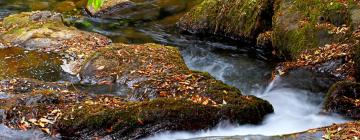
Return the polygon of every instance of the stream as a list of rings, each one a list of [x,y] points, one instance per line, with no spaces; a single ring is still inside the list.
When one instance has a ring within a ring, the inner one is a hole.
[[[110,37],[114,42],[135,43],[145,43],[152,42],[175,46],[179,48],[185,61],[189,68],[195,70],[208,72],[217,79],[240,89],[243,93],[257,96],[270,102],[274,106],[275,113],[267,116],[261,125],[244,125],[230,124],[225,121],[214,128],[207,130],[201,130],[194,132],[164,132],[144,139],[151,140],[186,139],[202,137],[217,136],[256,135],[264,135],[269,136],[274,135],[287,134],[347,121],[335,114],[323,114],[321,108],[322,100],[324,97],[324,89],[331,85],[331,80],[328,76],[309,72],[304,70],[295,71],[284,77],[277,77],[271,82],[271,73],[275,64],[259,55],[255,55],[253,50],[246,44],[235,44],[232,42],[223,43],[207,37],[199,37],[183,34],[179,34],[173,26],[180,15],[174,15],[160,20],[148,22],[141,22],[130,25],[115,27],[109,27],[107,23],[115,22],[122,26],[122,21],[103,20],[86,16],[78,18],[68,19],[81,29],[100,33]],[[10,2],[7,0],[0,0],[0,19],[10,14],[25,11],[29,11],[34,10],[25,3],[34,3],[30,0],[26,1],[17,0]],[[23,132],[10,129],[0,124],[0,137],[18,139],[22,138],[35,139],[48,139],[40,133],[36,131]],[[92,24],[92,26],[83,27],[81,23],[85,21]],[[56,0],[50,1],[49,4],[56,3]],[[0,93],[0,99],[5,96]]]

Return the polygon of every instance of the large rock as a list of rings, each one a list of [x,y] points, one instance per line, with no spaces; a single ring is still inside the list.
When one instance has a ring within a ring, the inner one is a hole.
[[[325,110],[332,113],[337,113],[353,119],[360,119],[360,84],[356,83],[348,82],[338,82],[333,85],[328,92],[327,95],[324,105]]]
[[[66,90],[61,91],[39,90],[28,94],[19,94],[7,99],[0,99],[1,109],[5,110],[6,119],[0,121],[10,127],[24,130],[31,129],[40,129],[51,135],[60,134],[63,139],[88,139],[96,137],[106,137],[116,139],[133,139],[151,135],[155,133],[170,130],[196,130],[215,126],[221,119],[228,119],[234,121],[239,121],[242,123],[248,123],[252,121],[258,122],[259,112],[263,112],[263,101],[251,97],[242,99],[236,104],[231,104],[214,106],[213,104],[205,104],[184,98],[158,98],[150,101],[136,102],[123,102],[121,98],[110,96],[102,96],[92,97],[88,95],[74,92],[70,92]]]
[[[118,139],[130,139],[139,138],[168,130],[194,130],[210,128],[223,120],[241,124],[248,123],[255,124],[261,122],[265,115],[273,112],[273,108],[268,102],[255,97],[242,95],[238,89],[226,85],[220,81],[216,80],[208,74],[189,70],[184,63],[178,50],[172,47],[153,44],[136,45],[114,44],[96,52],[88,59],[81,72],[82,83],[95,84],[92,86],[103,85],[124,84],[128,86],[127,96],[122,97],[106,95],[92,96],[82,93],[76,88],[62,89],[60,84],[59,90],[46,90],[36,87],[29,93],[16,94],[11,90],[11,98],[0,99],[0,109],[5,109],[7,118],[2,122],[9,126],[20,129],[39,128],[48,133],[53,134],[60,133],[62,138],[77,139],[88,139],[94,137],[104,137]],[[2,84],[7,87],[12,84]]]
[[[4,19],[2,24],[4,31],[0,33],[0,39],[15,45],[31,50],[42,50],[55,52],[60,51],[64,52],[68,51],[80,55],[84,55],[84,52],[93,51],[97,48],[105,46],[111,43],[109,39],[101,35],[94,33],[87,32],[78,30],[76,28],[67,26],[62,22],[62,18],[61,14],[45,11],[37,11],[35,12],[26,12],[9,16]]]
[[[178,23],[178,26],[182,29],[188,31],[192,33],[209,34],[219,35],[236,39],[246,39],[255,42],[258,35],[261,33],[271,29],[271,20],[273,13],[273,0],[204,0],[202,3],[195,7],[191,10],[183,17],[182,17]]]
[[[99,34],[81,31],[73,27],[68,27],[63,23],[61,14],[47,11],[37,11],[35,12],[26,12],[9,16],[4,19],[0,24],[0,41],[3,47],[0,56],[2,59],[0,67],[0,78],[23,77],[41,79],[39,80],[53,81],[60,80],[61,72],[65,71],[76,76],[84,59],[86,59],[90,53],[94,52],[99,48],[104,47],[110,43],[110,40],[106,37]],[[62,67],[63,61],[66,61],[67,65]],[[16,65],[13,63],[17,61]]]
[[[111,19],[117,19],[140,20],[153,20],[166,17],[167,16],[176,14],[184,11],[189,8],[200,0],[180,0],[182,1],[174,0],[103,0],[101,4],[94,4],[95,1],[89,0],[87,6],[87,10],[92,16]]]
[[[301,52],[323,46],[327,44],[341,43],[349,37],[353,31],[358,28],[358,20],[352,19],[357,17],[351,15],[356,14],[351,11],[358,11],[358,8],[354,2],[348,1],[325,0],[313,1],[293,0],[295,1],[279,1],[276,5],[276,10],[273,20],[273,45],[278,50],[278,54],[290,59],[296,59]]]
[[[341,80],[357,81],[358,77],[358,66],[360,62],[357,56],[359,56],[358,50],[359,42],[359,25],[360,21],[358,17],[360,9],[356,2],[348,1],[300,1],[294,0],[296,1],[279,1],[274,15],[272,41],[276,50],[276,55],[281,56],[292,62],[281,63],[276,69],[276,73],[281,75],[292,69],[304,68],[312,70],[316,72],[325,73],[329,74]]]

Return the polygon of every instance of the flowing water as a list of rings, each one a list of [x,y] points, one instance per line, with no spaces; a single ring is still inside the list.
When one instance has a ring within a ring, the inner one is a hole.
[[[85,15],[85,17],[75,18],[71,17],[67,20],[72,24],[81,29],[100,33],[110,37],[114,42],[135,43],[145,43],[152,42],[175,46],[179,48],[187,65],[193,70],[204,71],[208,72],[216,78],[240,89],[245,94],[251,94],[269,101],[274,107],[275,113],[267,116],[261,125],[240,125],[223,122],[216,127],[208,130],[200,130],[196,132],[165,132],[146,138],[155,140],[164,139],[184,139],[200,137],[215,136],[254,135],[269,135],[286,134],[337,123],[345,122],[346,120],[333,114],[323,114],[321,108],[324,89],[328,88],[332,83],[332,79],[325,75],[317,74],[301,70],[295,71],[284,77],[277,77],[271,82],[271,72],[275,64],[260,55],[255,55],[253,50],[249,49],[249,45],[231,42],[223,43],[218,42],[212,37],[198,37],[190,35],[179,34],[174,26],[176,21],[184,12],[166,16],[153,21],[106,20],[88,17],[82,9],[77,10],[72,10]],[[0,0],[0,19],[9,14],[24,11],[51,9],[56,9],[57,5],[65,2],[61,0]],[[7,138],[15,137],[16,138],[25,137],[31,139],[46,138],[36,131],[22,132],[10,129],[4,126],[0,125],[0,137]],[[47,7],[30,5],[35,2],[40,2],[44,5],[50,5]],[[71,4],[74,7],[79,7],[76,0],[72,0],[75,5]],[[6,95],[0,93],[0,98],[6,98]],[[57,11],[65,11],[62,9],[57,9]],[[65,3],[64,9],[68,8]]]

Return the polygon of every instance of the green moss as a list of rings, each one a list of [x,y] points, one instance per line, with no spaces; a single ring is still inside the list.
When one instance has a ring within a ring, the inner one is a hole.
[[[3,27],[8,28],[9,28],[15,25],[22,26],[27,25],[25,24],[29,24],[29,15],[27,14],[22,14],[18,15],[15,15],[9,16],[5,18],[4,17],[3,23]]]
[[[34,51],[29,51],[27,52],[23,49],[15,47],[5,49],[1,50],[0,55],[0,79],[19,78],[34,78],[39,80],[50,81],[56,81],[60,79],[62,70],[60,66],[63,63],[58,55],[55,54],[41,53]]]
[[[284,56],[289,59],[296,59],[300,52],[322,46],[326,44],[338,43],[344,40],[351,35],[351,32],[348,32],[343,35],[338,35],[331,32],[331,29],[335,27],[340,27],[344,24],[350,26],[350,22],[351,22],[349,10],[347,6],[335,0],[296,0],[294,1],[281,1],[277,9],[276,13],[274,17],[273,28],[274,29],[273,36],[273,45],[278,49],[279,55]],[[318,25],[324,23],[330,23],[332,27],[323,27]]]
[[[106,129],[112,128],[108,134],[116,134],[120,137],[125,137],[130,135],[139,130],[146,130],[146,126],[155,125],[162,127],[154,129],[169,130],[194,130],[202,128],[208,128],[216,125],[220,120],[226,118],[232,121],[236,121],[242,123],[256,123],[265,114],[257,113],[262,111],[259,110],[264,102],[252,103],[244,101],[238,105],[234,104],[226,105],[218,107],[204,105],[187,100],[166,98],[158,98],[150,101],[138,102],[131,102],[125,103],[120,107],[116,107],[97,105],[86,105],[80,104],[81,109],[70,110],[65,112],[64,116],[72,116],[74,119],[61,120],[58,125],[63,126],[61,131],[72,130],[76,131],[89,130],[97,130],[101,133]],[[71,133],[69,134],[65,134],[65,137],[70,136],[71,138]],[[153,132],[157,130],[149,130]],[[73,107],[78,109],[78,106]]]
[[[208,33],[217,35],[221,35],[235,39],[242,38],[253,40],[257,37],[257,35],[271,28],[271,20],[273,5],[272,7],[273,1],[271,0],[228,0],[224,1],[212,0],[206,0],[194,8],[189,12],[180,20],[179,25],[182,28],[191,32],[200,33]]]
[[[331,102],[329,99],[331,99],[332,94],[337,90],[343,85],[346,85],[351,83],[352,82],[341,81],[336,83],[335,83],[331,86],[326,94],[324,101],[324,107],[328,106]]]

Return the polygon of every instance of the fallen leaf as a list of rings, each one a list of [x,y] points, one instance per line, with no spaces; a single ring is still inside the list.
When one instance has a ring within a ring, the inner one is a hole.
[[[41,130],[50,135],[51,135],[51,133],[49,129],[47,128],[41,128]]]

